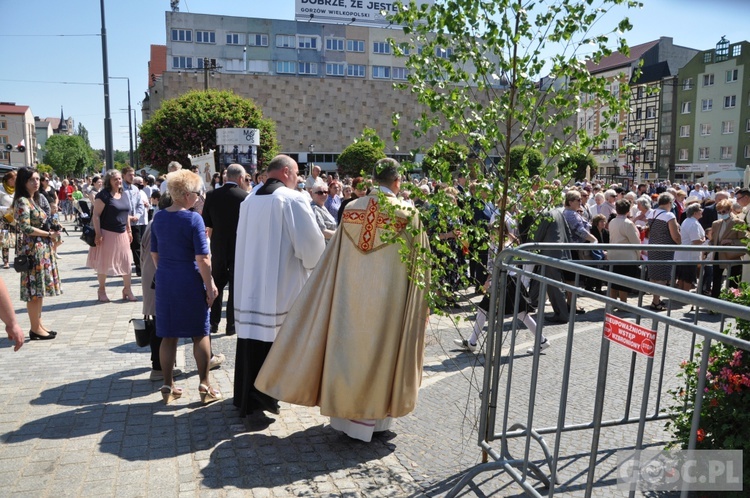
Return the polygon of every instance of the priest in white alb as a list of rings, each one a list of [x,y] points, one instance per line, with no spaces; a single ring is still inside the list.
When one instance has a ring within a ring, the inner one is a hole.
[[[235,288],[234,299],[236,332],[238,337],[233,402],[243,417],[257,410],[278,414],[279,408],[277,400],[255,389],[254,382],[279,329],[292,305],[324,251],[326,244],[314,218],[308,194],[295,191],[299,167],[293,159],[285,155],[277,155],[267,166],[267,180],[255,195],[247,196],[240,207],[235,260]]]
[[[424,291],[429,285],[429,268],[418,263],[430,248],[417,211],[396,197],[400,188],[400,164],[392,159],[383,159],[376,164],[374,178],[379,186],[370,195],[357,199],[346,206],[339,226],[327,249],[288,315],[256,381],[256,388],[274,398],[296,404],[320,407],[321,414],[331,417],[331,426],[356,439],[370,441],[374,432],[389,430],[394,417],[404,416],[414,410],[421,380],[426,322],[429,313]],[[402,240],[395,242],[385,234],[396,235]],[[408,256],[402,260],[402,246]]]

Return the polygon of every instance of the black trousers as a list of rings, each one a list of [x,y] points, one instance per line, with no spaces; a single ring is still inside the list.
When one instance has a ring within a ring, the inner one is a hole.
[[[221,316],[224,292],[224,288],[228,285],[228,299],[226,307],[226,325],[228,330],[235,328],[234,305],[234,272],[233,263],[224,263],[217,261],[212,261],[212,276],[218,291],[217,297],[212,305],[210,312],[210,324],[218,326],[221,320]]]
[[[130,246],[134,261],[137,276],[141,274],[141,264],[140,260],[141,254],[141,241],[143,233],[145,229],[145,225],[131,225],[132,233],[132,241]]]

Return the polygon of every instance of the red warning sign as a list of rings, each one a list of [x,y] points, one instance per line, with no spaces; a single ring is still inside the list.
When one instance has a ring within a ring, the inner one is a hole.
[[[606,339],[624,346],[629,349],[645,356],[653,358],[655,349],[657,335],[656,331],[651,330],[626,320],[622,319],[610,314],[605,315],[603,332]]]

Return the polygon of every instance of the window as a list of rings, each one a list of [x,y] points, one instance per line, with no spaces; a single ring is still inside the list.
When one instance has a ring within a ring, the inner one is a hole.
[[[680,126],[680,137],[689,137],[690,135],[690,125],[684,125]]]
[[[738,79],[738,69],[734,69],[730,70],[726,70],[726,82],[729,83],[736,82]]]
[[[0,130],[6,130],[7,128],[7,121],[3,120],[0,120]]]
[[[227,71],[231,72],[244,71],[245,68],[243,59],[225,59],[223,62],[223,68]],[[202,63],[203,59],[198,59],[199,64],[198,65],[199,69],[202,68]]]
[[[749,117],[746,123],[746,130],[744,131],[749,132],[750,132],[750,119]]]
[[[387,42],[373,42],[373,53],[380,54],[390,54],[391,52],[390,44]]]
[[[636,110],[636,114],[635,119],[638,120],[642,119],[643,115],[643,111],[641,108],[637,108]]]
[[[733,151],[733,147],[731,146],[722,146],[720,149],[720,159],[732,159]]]
[[[192,30],[176,29],[172,29],[172,38],[171,36],[172,41],[192,42]]]
[[[445,59],[449,59],[451,56],[453,52],[452,48],[444,48],[436,47],[435,52],[435,56],[439,58]]]
[[[173,69],[188,69],[193,67],[192,57],[188,57],[174,56],[173,59]]]
[[[298,36],[298,48],[303,49],[317,49],[317,37],[309,36]]]
[[[705,54],[704,52],[703,62],[706,63],[711,63],[712,61],[712,53],[710,52],[706,52]]]
[[[710,136],[711,134],[711,128],[712,130],[711,124],[705,123],[701,124],[700,125],[700,135],[703,136]]]
[[[744,150],[744,158],[750,158],[750,145],[745,145]]]
[[[197,68],[199,69],[203,69],[206,62],[204,62],[204,58],[197,58]],[[218,65],[216,59],[208,59],[207,62],[209,68],[214,68]],[[245,69],[241,67],[233,70],[240,70]]]
[[[732,121],[723,121],[722,124],[722,134],[730,134],[734,133],[734,122]]]
[[[365,52],[365,43],[363,40],[359,40],[347,39],[346,42],[346,51],[351,52]]]
[[[299,62],[299,74],[304,74],[317,75],[317,63],[303,62]]]
[[[333,76],[344,76],[346,73],[346,64],[342,63],[326,63],[326,75]]]
[[[338,38],[328,38],[325,40],[326,44],[326,50],[333,51],[344,51],[345,44],[346,40]]]
[[[638,87],[637,90],[637,97],[638,99],[642,99],[643,98],[645,94],[645,90],[644,87]]]
[[[701,160],[705,160],[709,159],[710,152],[710,148],[708,147],[702,147],[700,148],[699,149],[699,159]]]
[[[703,77],[703,86],[710,86],[714,85],[714,74],[704,74]]]
[[[196,43],[215,43],[215,32],[211,31],[196,31]]]
[[[653,161],[654,161],[654,158],[655,154],[653,150],[646,150],[645,152],[645,156],[644,161],[648,162]]]
[[[354,77],[365,77],[366,69],[365,65],[351,64],[347,66],[347,76]]]
[[[683,90],[691,90],[693,85],[693,81],[692,78],[686,78],[683,82]]]
[[[390,79],[390,73],[391,68],[387,66],[372,66],[372,77],[378,79]]]
[[[296,39],[294,35],[276,35],[276,47],[283,48],[296,48]]]
[[[226,33],[226,45],[244,45],[244,34],[240,33]]]
[[[732,55],[733,57],[737,57],[741,55],[741,51],[742,47],[740,44],[738,44],[732,47]]]
[[[711,98],[707,99],[702,99],[701,104],[701,110],[704,112],[710,111],[712,110],[713,102]]]
[[[646,110],[646,118],[655,118],[656,116],[656,108],[653,106],[648,106]]]
[[[276,72],[282,74],[296,74],[296,62],[292,61],[277,61],[276,66]]]
[[[247,71],[254,73],[270,73],[269,66],[269,60],[248,60],[247,63],[248,64]]]
[[[250,33],[248,37],[248,45],[253,46],[268,46],[268,35],[255,33]]]
[[[681,113],[684,114],[689,114],[691,111],[691,106],[692,102],[690,101],[685,101],[687,102],[682,102],[681,109]]]
[[[678,159],[681,161],[687,161],[688,159],[688,149],[684,148],[683,149],[679,149]]]
[[[398,67],[393,67],[392,70],[392,78],[395,80],[406,80],[409,74],[407,69],[406,68]]]
[[[724,99],[724,108],[734,108],[736,105],[736,95],[731,95],[733,96],[725,96]]]
[[[0,145],[4,145],[8,143],[8,137],[6,136],[0,136]]]
[[[649,128],[645,130],[645,139],[649,140],[653,140],[655,137],[655,132],[653,128]]]

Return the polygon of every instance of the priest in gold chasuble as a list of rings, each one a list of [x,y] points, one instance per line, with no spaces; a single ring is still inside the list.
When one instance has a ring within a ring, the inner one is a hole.
[[[401,417],[414,410],[422,372],[425,327],[428,314],[425,290],[429,285],[429,270],[419,270],[417,263],[421,250],[429,250],[427,236],[414,209],[396,197],[400,187],[400,164],[392,159],[383,159],[375,166],[375,181],[380,185],[372,194],[348,203],[339,228],[288,314],[256,380],[256,388],[276,399],[305,406],[320,406],[321,414],[331,417],[332,427],[358,439],[370,442],[373,432],[390,429],[391,417]],[[404,240],[409,256],[405,263],[399,253],[404,244],[383,239],[384,233],[395,233]]]

